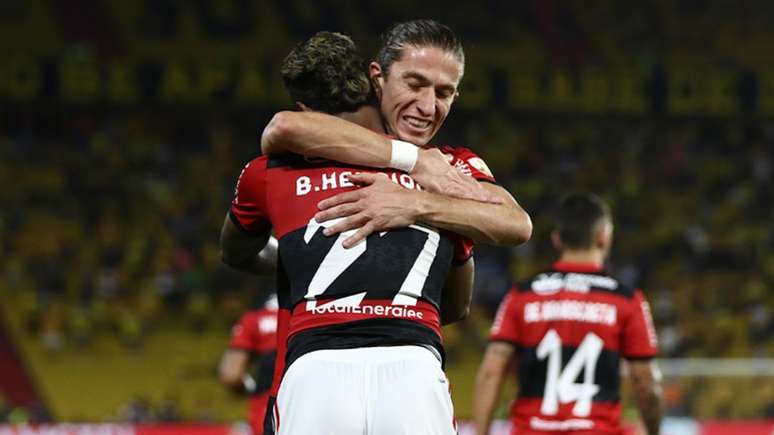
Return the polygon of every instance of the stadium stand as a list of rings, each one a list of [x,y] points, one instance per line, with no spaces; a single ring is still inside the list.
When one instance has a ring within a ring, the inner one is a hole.
[[[5,323],[43,395],[48,411],[22,412],[0,396],[0,419],[14,421],[54,419],[64,421],[230,420],[240,418],[243,407],[216,384],[215,366],[228,337],[227,328],[248,304],[254,287],[267,284],[230,271],[220,263],[216,238],[239,170],[256,151],[259,132],[274,110],[290,106],[270,72],[293,42],[323,28],[347,31],[367,49],[376,45],[370,31],[406,17],[405,1],[379,1],[349,9],[334,0],[311,2],[172,2],[102,2],[86,20],[41,0],[9,2],[0,8],[0,49],[12,54],[0,68],[0,270],[0,294]],[[536,232],[530,244],[515,250],[478,248],[476,306],[468,323],[448,329],[449,367],[459,417],[470,416],[469,394],[484,331],[510,280],[530,275],[549,264],[554,255],[547,236],[549,207],[567,189],[594,190],[612,204],[617,221],[613,270],[627,282],[640,282],[652,304],[663,357],[762,358],[774,355],[774,221],[771,191],[774,161],[774,75],[767,59],[774,42],[774,8],[769,1],[740,5],[723,2],[627,2],[491,2],[491,10],[468,4],[453,12],[424,1],[415,13],[435,16],[465,34],[469,66],[460,101],[437,141],[468,145],[480,153],[533,217]],[[755,374],[741,378],[692,376],[668,379],[669,414],[702,418],[774,418],[774,377]],[[599,85],[599,77],[637,90],[626,96]],[[27,29],[39,30],[22,46],[14,45]]]

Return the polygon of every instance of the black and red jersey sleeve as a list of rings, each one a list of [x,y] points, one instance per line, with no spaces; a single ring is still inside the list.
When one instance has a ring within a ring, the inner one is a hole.
[[[243,349],[251,352],[255,350],[257,339],[257,327],[258,323],[255,315],[252,311],[244,314],[236,325],[232,329],[231,337],[229,347],[236,349]]]
[[[623,356],[630,359],[647,358],[651,358],[655,356],[657,352],[657,338],[648,302],[645,298],[641,290],[637,289],[634,293],[631,302],[632,306],[631,313],[625,321],[623,328],[622,342],[621,347]]]
[[[231,205],[230,214],[233,221],[244,230],[250,233],[255,233],[267,219],[266,194],[266,180],[267,158],[262,156],[251,161],[245,166],[240,175],[235,188],[235,196]]]
[[[515,287],[506,294],[501,302],[490,331],[489,341],[504,341],[516,344],[520,340],[519,327],[521,312],[519,301],[519,294]]]
[[[450,164],[465,174],[471,176],[477,180],[497,184],[495,178],[490,170],[484,160],[471,150],[464,147],[459,147],[443,146],[438,148],[443,153],[451,156]]]

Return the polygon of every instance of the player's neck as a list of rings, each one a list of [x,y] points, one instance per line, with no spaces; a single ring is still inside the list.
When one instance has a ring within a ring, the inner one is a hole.
[[[344,119],[376,132],[381,133],[385,133],[378,110],[378,109],[372,106],[366,105],[353,112],[344,112],[336,115]]]
[[[560,262],[592,264],[602,267],[605,257],[604,253],[598,249],[588,249],[586,250],[565,250],[561,252],[559,259]]]

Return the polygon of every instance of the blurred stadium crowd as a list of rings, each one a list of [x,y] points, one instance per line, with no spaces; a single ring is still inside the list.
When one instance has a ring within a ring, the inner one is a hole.
[[[257,154],[260,129],[279,106],[239,111],[204,107],[107,108],[54,106],[34,103],[5,105],[0,110],[0,208],[1,293],[8,312],[20,319],[27,331],[16,339],[33,341],[52,353],[68,347],[91,353],[95,341],[107,338],[130,348],[142,348],[145,338],[164,328],[180,328],[193,335],[212,327],[225,331],[249,303],[256,288],[272,285],[228,270],[220,261],[217,236],[243,162]],[[627,283],[639,283],[652,303],[662,357],[765,357],[774,355],[774,222],[771,187],[774,180],[774,120],[749,113],[721,116],[674,117],[664,114],[522,113],[495,104],[473,110],[461,104],[442,129],[441,142],[470,146],[486,159],[496,176],[531,214],[536,227],[532,241],[517,250],[478,247],[475,305],[467,334],[453,334],[451,342],[482,335],[509,283],[546,267],[554,256],[548,236],[551,207],[559,196],[574,189],[597,192],[613,205],[617,236],[610,267]],[[774,46],[774,34],[767,25],[774,17],[772,3],[756,1],[754,7],[719,1],[642,2],[633,14],[630,3],[498,2],[468,2],[455,12],[466,21],[440,16],[429,5],[420,6],[464,35],[468,52],[497,40],[514,40],[521,53],[541,53],[557,66],[633,64],[646,67],[660,58],[688,53],[709,63],[729,61],[744,64]],[[255,3],[244,1],[193,2],[194,6],[169,0],[145,2],[144,32],[154,38],[174,38],[186,29],[188,15],[204,14],[203,29],[221,36],[277,32],[278,40],[292,42],[323,28],[349,31],[367,47],[374,45],[367,32],[405,18],[400,11],[415,8],[414,2],[379,1],[352,8],[339,1]],[[771,381],[686,378],[668,384],[667,399],[672,415],[749,417],[774,416],[774,386]],[[80,45],[108,30],[99,26],[76,33],[62,32]],[[0,12],[5,18],[26,7],[22,2],[9,2]],[[125,7],[104,2],[95,15]],[[222,22],[220,14],[246,19]],[[115,50],[99,42],[94,50]],[[15,417],[0,411],[0,421]]]

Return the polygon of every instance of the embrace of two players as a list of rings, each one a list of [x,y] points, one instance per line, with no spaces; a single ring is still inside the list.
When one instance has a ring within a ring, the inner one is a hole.
[[[473,288],[473,243],[519,245],[531,238],[531,219],[507,190],[498,185],[483,160],[468,148],[429,145],[450,111],[465,69],[462,45],[452,29],[430,19],[399,23],[387,31],[375,59],[366,65],[350,37],[323,31],[294,47],[280,69],[286,86],[300,110],[277,113],[261,135],[262,156],[248,162],[238,179],[235,196],[221,231],[222,260],[235,268],[259,274],[277,273],[277,356],[266,419],[265,434],[455,434],[456,425],[444,363],[441,326],[462,319],[468,312]],[[613,227],[608,210],[592,195],[575,195],[562,202],[554,240],[563,254],[552,270],[513,290],[503,301],[478,378],[474,418],[480,435],[487,432],[504,373],[517,360],[521,392],[512,410],[514,433],[620,434],[619,359],[627,357],[648,432],[657,434],[660,417],[657,373],[650,361],[655,353],[655,337],[646,303],[640,291],[627,288],[601,270]]]

